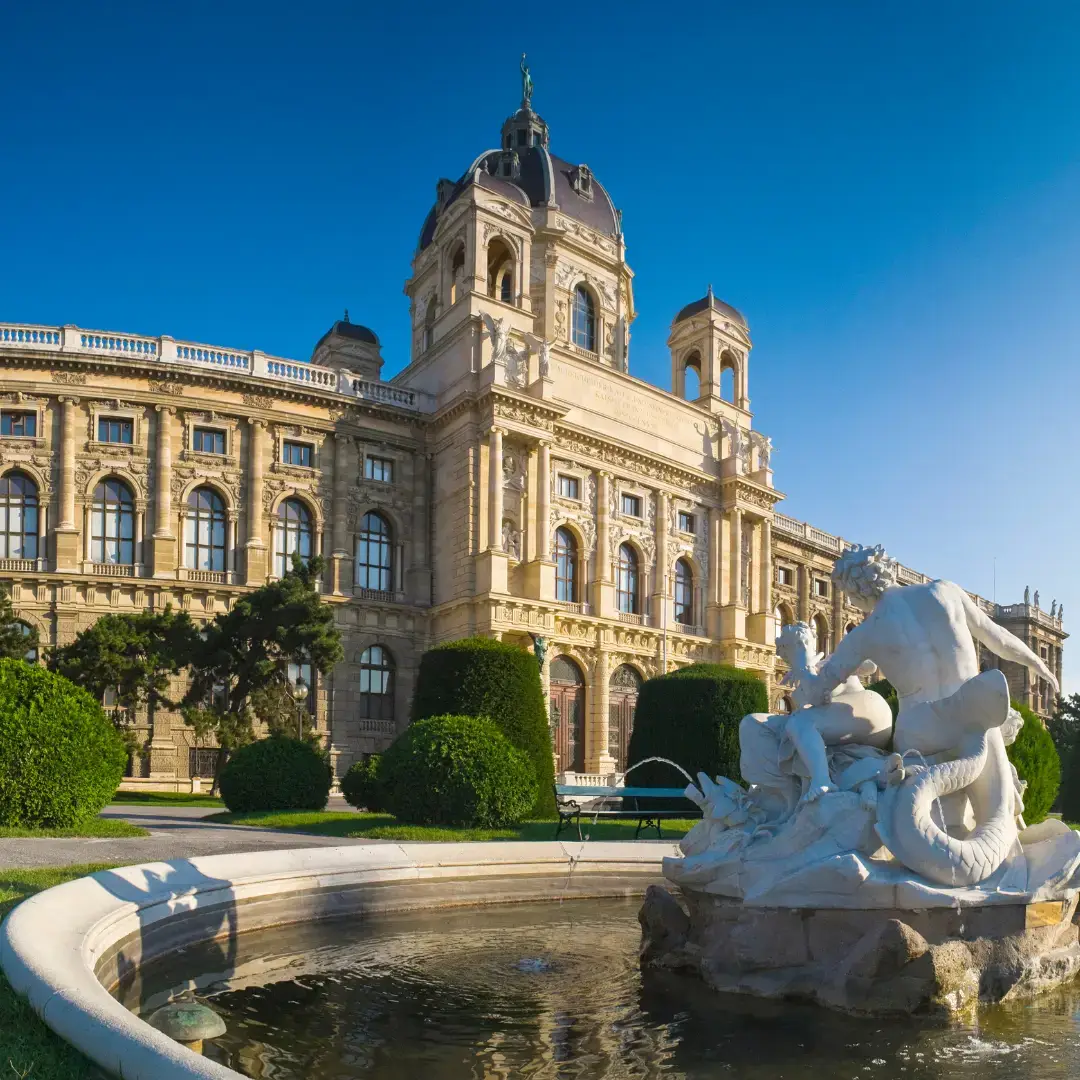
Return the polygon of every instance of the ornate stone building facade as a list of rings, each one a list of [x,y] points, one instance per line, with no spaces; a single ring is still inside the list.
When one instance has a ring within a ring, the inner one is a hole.
[[[413,330],[410,363],[387,382],[377,335],[345,318],[322,337],[308,363],[175,340],[61,327],[0,324],[0,504],[0,568],[21,617],[37,626],[44,644],[64,643],[104,613],[174,606],[205,620],[284,569],[293,551],[327,557],[323,588],[344,636],[345,659],[310,697],[340,774],[356,756],[385,747],[407,720],[418,657],[432,643],[471,634],[492,635],[528,647],[545,638],[554,748],[562,771],[606,775],[622,766],[640,680],[694,660],[723,661],[754,670],[774,688],[777,621],[799,616],[816,626],[823,647],[857,617],[827,578],[844,541],[777,513],[768,438],[753,428],[749,394],[751,340],[745,318],[709,292],[676,314],[670,336],[673,393],[629,374],[633,291],[620,215],[592,171],[551,154],[547,126],[527,101],[503,126],[498,146],[477,156],[457,181],[439,180],[406,284]],[[177,788],[209,766],[180,718],[161,711],[143,734],[147,753],[133,764],[132,782]],[[1060,671],[1062,620],[1018,604],[994,613],[1054,655]],[[1040,688],[1016,682],[1016,692],[1045,711],[1050,702]]]

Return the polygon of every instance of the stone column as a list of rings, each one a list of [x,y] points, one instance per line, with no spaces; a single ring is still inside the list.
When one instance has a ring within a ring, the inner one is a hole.
[[[179,562],[177,538],[173,528],[172,484],[172,442],[174,409],[166,405],[156,405],[157,421],[154,527],[151,544],[152,556],[152,574],[156,577],[174,577]]]
[[[78,410],[78,399],[61,397],[62,411],[60,456],[61,460],[60,480],[59,521],[55,530],[55,563],[57,570],[78,570],[80,561],[79,538],[79,527],[76,518],[76,496],[75,483]]]
[[[250,418],[248,432],[248,494],[246,552],[246,585],[261,585],[265,581],[267,569],[267,550],[263,530],[263,507],[264,473],[263,438],[266,426],[264,421]]]
[[[767,519],[762,519],[761,526],[760,609],[767,615],[772,615],[773,610],[772,597],[772,585],[775,572],[772,563],[771,534],[771,521]]]
[[[729,572],[729,604],[742,607],[742,525],[743,511],[735,507],[731,512],[731,535],[730,539],[731,557]]]
[[[428,503],[430,458],[421,451],[415,451],[412,460],[412,508],[411,531],[411,558],[406,584],[406,590],[411,601],[427,607],[432,601],[431,570],[429,563],[429,514]]]
[[[586,771],[607,775],[616,769],[616,762],[609,752],[610,676],[608,655],[601,647],[598,651],[593,678],[593,690],[592,697],[595,702],[593,712],[592,730],[586,762]]]
[[[798,611],[797,616],[799,621],[808,622],[810,606],[810,574],[809,567],[801,563],[798,569]]]
[[[346,527],[349,436],[342,433],[335,433],[334,467],[332,495],[332,568],[331,577],[333,594],[340,595],[351,588],[350,554],[347,548]]]
[[[608,618],[616,618],[614,585],[610,552],[610,508],[611,474],[602,471],[597,474],[596,544],[592,615]]]
[[[538,560],[547,560],[550,556],[550,450],[548,442],[540,442],[538,447],[537,464],[537,521],[536,552]]]
[[[502,550],[503,492],[503,431],[497,427],[491,427],[489,434],[488,477],[489,486],[488,497],[488,548],[494,550]]]
[[[659,491],[656,497],[656,516],[654,527],[655,553],[653,619],[653,626],[662,627],[670,624],[670,613],[667,609],[669,587],[667,579],[668,569],[668,535],[669,529],[668,514],[669,498],[667,492]]]

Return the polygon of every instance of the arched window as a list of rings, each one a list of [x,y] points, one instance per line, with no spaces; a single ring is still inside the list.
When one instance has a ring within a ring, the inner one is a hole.
[[[285,500],[279,505],[275,530],[275,569],[278,577],[283,577],[292,567],[292,557],[295,552],[303,561],[307,562],[313,556],[313,526],[311,513],[304,503],[297,499],[291,498]]]
[[[721,370],[720,395],[723,400],[734,403],[736,399],[736,373],[734,361],[729,354],[725,353],[721,358]]]
[[[814,616],[811,623],[814,633],[817,650],[827,656],[831,653],[830,638],[828,624],[824,616],[819,613]]]
[[[91,562],[102,564],[134,565],[135,507],[131,491],[123,481],[110,477],[98,484],[93,495],[91,522]]]
[[[465,260],[464,245],[459,245],[453,253],[451,262],[450,305],[455,304],[461,297],[464,278]]]
[[[33,559],[38,558],[38,526],[39,500],[37,486],[28,475],[18,472],[10,472],[0,478],[0,558]]]
[[[853,631],[856,627],[855,623],[851,622],[846,625],[844,632],[845,636]]]
[[[624,544],[619,547],[617,579],[617,600],[618,610],[623,613],[640,614],[640,598],[639,561],[636,551],[628,544]]]
[[[576,540],[573,534],[567,528],[558,528],[555,535],[556,575],[556,597],[558,601],[573,603],[578,602],[578,587],[577,572],[578,552]]]
[[[489,295],[510,303],[514,303],[514,275],[515,269],[513,255],[503,239],[495,238],[488,247],[488,281]]]
[[[390,525],[381,514],[373,511],[365,514],[361,522],[357,548],[356,583],[359,587],[387,592],[392,591],[392,547]]]
[[[693,599],[694,583],[692,567],[686,559],[680,559],[676,562],[675,571],[674,596],[674,617],[676,622],[684,624],[693,624]]]
[[[592,296],[584,286],[578,285],[574,292],[572,304],[572,319],[571,323],[572,341],[575,345],[590,351],[596,351],[596,325],[595,306]]]
[[[701,392],[700,387],[700,354],[695,350],[686,359],[684,363],[684,400],[693,401],[700,397]]]
[[[32,627],[26,623],[21,621],[16,621],[15,625],[24,638],[34,639],[36,643],[28,647],[23,656],[24,661],[33,664],[37,664],[39,657],[39,650],[36,642],[35,633]]]
[[[188,510],[185,529],[186,565],[189,569],[223,572],[226,568],[226,538],[227,518],[225,505],[220,495],[210,487],[199,487],[192,492],[188,500]]]
[[[394,721],[394,665],[389,651],[382,645],[373,645],[362,652],[360,663],[360,677],[359,681],[360,709],[359,714],[361,718],[379,721]]]

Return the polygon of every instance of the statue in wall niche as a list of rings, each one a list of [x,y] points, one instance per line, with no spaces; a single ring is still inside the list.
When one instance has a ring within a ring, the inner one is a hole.
[[[740,724],[740,768],[749,791],[703,776],[686,793],[703,808],[703,819],[682,841],[683,858],[665,860],[665,874],[676,883],[761,904],[796,905],[824,896],[860,896],[872,907],[940,895],[943,888],[1029,893],[1046,900],[1080,874],[1080,836],[1053,819],[1024,831],[1023,787],[1005,752],[1023,722],[1010,706],[1008,686],[1000,670],[979,671],[978,645],[1027,668],[1057,688],[1053,672],[1023,642],[991,620],[958,585],[942,580],[900,588],[897,565],[880,546],[850,548],[835,563],[832,581],[866,615],[825,660],[816,651],[812,629],[803,623],[781,629],[777,652],[787,664],[794,708],[790,714],[749,714]],[[900,704],[894,730],[888,704],[859,680],[877,671],[895,687]]]
[[[547,640],[542,636],[530,633],[534,649],[534,653],[541,671],[543,671],[546,656],[547,646]]]
[[[526,334],[526,340],[529,346],[536,349],[538,353],[538,374],[540,378],[545,378],[549,377],[550,371],[550,358],[551,342]]]
[[[502,545],[503,551],[507,553],[514,559],[519,559],[519,534],[511,520],[504,520],[502,530]]]

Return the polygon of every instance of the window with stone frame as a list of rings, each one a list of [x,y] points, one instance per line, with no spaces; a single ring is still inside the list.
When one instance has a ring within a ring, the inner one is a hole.
[[[0,415],[0,435],[7,437],[37,437],[37,413],[32,411],[1,410]]]

